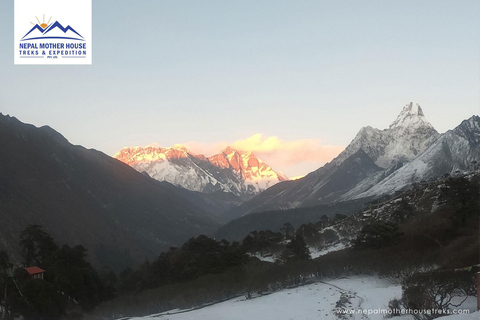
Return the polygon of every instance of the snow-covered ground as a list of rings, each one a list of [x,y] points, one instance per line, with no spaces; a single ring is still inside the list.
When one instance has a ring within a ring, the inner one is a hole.
[[[345,249],[347,246],[346,244],[339,241],[329,246],[326,246],[321,249],[310,247],[309,248],[310,254],[312,259],[314,259],[324,255],[328,253]]]
[[[393,283],[386,279],[373,276],[354,276],[327,280],[258,297],[248,300],[242,297],[192,310],[175,310],[143,317],[133,318],[122,318],[133,320],[155,320],[159,319],[170,320],[240,320],[251,319],[274,320],[315,320],[320,319],[379,320],[388,319],[387,313],[389,300],[401,298],[402,291],[400,285]],[[471,297],[462,305],[462,309],[468,309],[469,313],[460,314],[442,317],[441,320],[465,320],[480,319],[480,312],[476,312],[476,297]],[[413,316],[405,315],[391,318],[397,320],[413,320]],[[345,310],[344,315],[336,313],[339,309]]]
[[[310,254],[311,258],[314,259],[327,254],[328,253],[345,249],[348,245],[340,241],[338,241],[332,244],[326,245],[321,248],[312,247],[308,247]],[[281,253],[271,254],[271,253],[263,255],[258,252],[254,254],[250,254],[250,256],[255,257],[262,261],[274,263],[276,261],[280,259]]]
[[[342,319],[334,313],[340,305],[347,311],[364,312],[368,314],[346,315],[344,319],[384,319],[383,315],[378,313],[386,311],[390,300],[401,297],[401,286],[384,279],[372,276],[359,276],[327,280],[300,287],[289,289],[248,300],[242,297],[187,312],[178,310],[173,310],[164,313],[138,318],[130,318],[141,320],[166,319],[171,320],[196,320],[200,319],[217,320],[238,320],[251,319],[274,320]],[[412,318],[404,316],[395,318],[404,320]]]

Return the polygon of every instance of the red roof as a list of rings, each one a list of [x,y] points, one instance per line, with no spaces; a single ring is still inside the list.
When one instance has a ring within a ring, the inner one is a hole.
[[[46,271],[38,267],[34,266],[34,267],[25,268],[26,271],[31,275],[33,275],[45,272]]]

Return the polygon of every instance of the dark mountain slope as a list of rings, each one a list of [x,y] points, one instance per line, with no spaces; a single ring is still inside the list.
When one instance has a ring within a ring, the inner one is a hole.
[[[72,145],[61,135],[49,127],[38,128],[24,124],[14,118],[0,114],[0,250],[5,249],[19,260],[18,241],[19,233],[29,224],[39,224],[59,242],[72,245],[81,244],[87,247],[94,263],[107,266],[118,271],[127,266],[155,256],[170,246],[180,244],[192,236],[211,232],[218,225],[212,218],[170,189],[124,164],[100,152]]]
[[[280,183],[266,190],[258,196],[231,211],[231,216],[236,217],[247,214],[264,211],[289,209],[297,207],[307,207],[334,202],[339,197],[367,177],[381,170],[363,150],[359,149],[338,166],[325,166],[311,173],[302,179]]]
[[[330,219],[334,219],[337,214],[342,215],[351,215],[361,210],[364,204],[372,199],[363,199],[327,204],[310,207],[306,207],[284,210],[258,212],[246,215],[231,221],[220,227],[215,235],[216,239],[225,239],[229,241],[241,241],[252,231],[270,230],[275,232],[279,232],[285,223],[289,223],[294,227],[298,227],[303,224],[314,223],[319,222],[324,214]]]
[[[181,187],[177,187],[165,181],[156,181],[166,188],[167,188],[190,203],[194,206],[208,213],[215,220],[222,224],[229,222],[229,217],[226,213],[234,207],[239,205],[243,202],[240,198],[232,193],[221,192],[221,191],[213,193],[205,193],[188,190]],[[149,176],[146,172],[143,172],[142,174]]]

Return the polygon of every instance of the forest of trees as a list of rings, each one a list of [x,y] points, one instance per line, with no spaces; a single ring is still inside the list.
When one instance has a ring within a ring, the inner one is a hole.
[[[33,279],[23,267],[14,266],[6,252],[0,252],[0,285],[2,313],[3,318],[10,319],[21,315],[26,319],[59,319],[64,316],[68,315],[74,318],[84,312],[91,310],[101,302],[113,296],[113,288],[107,286],[87,260],[87,251],[84,247],[79,245],[72,248],[66,245],[60,247],[49,234],[44,231],[40,225],[30,225],[20,234],[20,244],[23,251],[23,266],[36,266],[46,271],[43,279]]]

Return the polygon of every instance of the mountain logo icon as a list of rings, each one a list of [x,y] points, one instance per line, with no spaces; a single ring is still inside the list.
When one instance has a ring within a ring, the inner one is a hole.
[[[49,24],[52,18],[49,19],[48,22],[45,22],[45,16],[43,16],[43,23],[36,17],[38,23],[35,24],[31,22],[32,25],[34,25],[20,41],[36,40],[41,39],[63,39],[70,40],[85,41],[82,35],[81,35],[74,29],[68,24],[65,28],[60,22],[56,21],[53,23]]]

